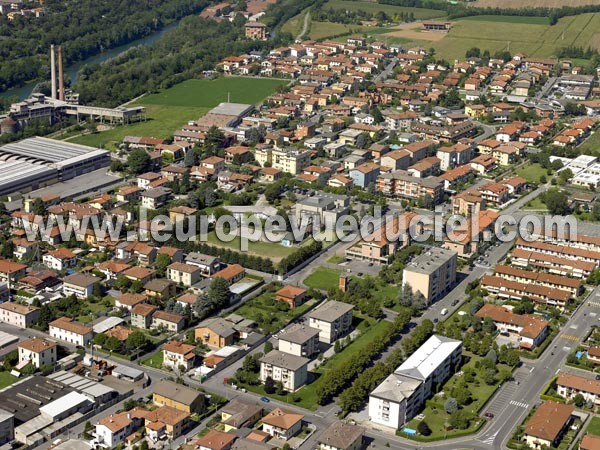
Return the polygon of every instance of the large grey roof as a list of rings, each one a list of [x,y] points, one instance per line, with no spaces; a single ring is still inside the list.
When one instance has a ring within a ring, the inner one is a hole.
[[[192,388],[166,380],[162,380],[152,386],[154,393],[186,405],[191,405],[202,393]]]
[[[278,350],[273,350],[262,357],[260,361],[277,367],[281,367],[286,369],[295,371],[299,369],[303,366],[307,365],[310,360],[306,358],[285,353]]]
[[[438,335],[432,336],[418,349],[399,367],[395,371],[396,374],[408,376],[420,380],[426,380],[456,349],[462,345],[463,342]]]
[[[422,383],[422,381],[396,373],[392,373],[377,387],[371,392],[371,396],[395,402],[400,402],[410,397],[413,393]]]
[[[318,335],[319,331],[318,329],[305,326],[298,326],[291,329],[287,330],[278,337],[281,342],[281,340],[298,344],[303,344],[311,338]]]
[[[429,249],[418,256],[405,267],[406,271],[429,274],[434,272],[449,261],[457,252],[439,247],[430,247]]]
[[[329,300],[319,307],[311,311],[307,315],[307,317],[327,322],[333,322],[348,312],[354,310],[354,305],[349,304],[332,300]]]

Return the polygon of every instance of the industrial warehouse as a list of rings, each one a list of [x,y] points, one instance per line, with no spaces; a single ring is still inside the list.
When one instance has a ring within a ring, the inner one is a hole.
[[[0,146],[0,196],[16,192],[26,192],[38,189],[60,181],[65,181],[75,177],[110,165],[110,156],[108,151],[71,143],[39,137],[35,137]]]

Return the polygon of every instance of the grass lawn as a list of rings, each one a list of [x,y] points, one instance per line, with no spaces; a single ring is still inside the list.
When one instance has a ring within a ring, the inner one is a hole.
[[[432,431],[431,436],[425,438],[420,435],[419,440],[429,441],[455,437],[474,432],[479,428],[482,419],[474,419],[467,430],[454,430],[446,431],[444,427],[450,417],[444,410],[444,406],[446,398],[433,397],[432,401],[426,407],[422,412],[428,425]],[[476,416],[481,409],[495,393],[499,384],[487,385],[477,376],[474,382],[468,383],[467,387],[472,396],[473,402],[463,408],[464,410]],[[447,396],[454,386],[462,381],[462,377],[454,374],[444,386],[442,390]],[[483,358],[471,355],[471,359],[463,366],[463,370],[470,367],[474,367],[476,362]],[[408,428],[417,429],[419,419],[413,419],[407,424]],[[499,368],[508,367],[499,365]]]
[[[491,54],[507,49],[509,44],[511,53],[521,52],[533,57],[545,58],[555,56],[558,49],[570,46],[576,46],[600,48],[600,36],[597,32],[600,27],[600,13],[588,13],[575,16],[567,16],[560,19],[556,25],[550,26],[546,18],[512,17],[495,16],[491,17],[483,16],[465,18],[456,20],[450,32],[440,40],[430,42],[430,46],[435,48],[438,56],[450,60],[464,58],[466,51],[472,47],[479,47],[482,51],[488,49]],[[423,39],[427,40],[426,32]]]
[[[539,197],[537,197],[532,200],[522,207],[523,210],[547,211],[547,208],[545,204],[541,201]]]
[[[444,11],[440,10],[421,8],[396,6],[394,5],[381,4],[376,2],[364,1],[330,0],[323,7],[326,11],[330,8],[343,10],[354,11],[359,10],[372,13],[375,12],[382,11],[389,15],[393,15],[401,13],[413,13],[416,20],[427,19],[444,17],[446,14]]]
[[[587,433],[597,436],[600,436],[600,416],[596,416],[591,419],[589,426],[587,428]]]
[[[159,351],[150,357],[142,361],[142,364],[151,367],[158,369],[162,369],[163,359],[163,351]]]
[[[282,32],[290,33],[295,37],[300,33],[303,27],[305,15],[306,15],[306,11],[302,11],[301,13],[293,17],[286,22],[282,27]]]
[[[329,22],[322,22],[312,21],[309,34],[310,39],[318,40],[332,37],[347,33],[355,33],[360,34],[366,28],[359,25],[351,25]]]
[[[256,104],[274,92],[278,86],[285,85],[289,81],[277,79],[238,77],[220,77],[214,80],[187,80],[161,92],[145,96],[133,104],[146,107],[147,121],[125,126],[118,126],[109,130],[71,138],[70,141],[85,145],[114,149],[116,144],[128,135],[166,138],[172,136],[173,132],[190,120],[195,120],[205,114],[208,110],[222,102],[226,102],[229,93],[231,102]]]
[[[305,408],[311,410],[315,410],[318,408],[316,392],[319,385],[324,379],[323,374],[337,367],[343,362],[354,355],[360,353],[372,342],[382,339],[383,335],[393,326],[389,321],[379,321],[368,328],[346,348],[341,352],[330,358],[324,365],[319,367],[313,374],[316,378],[312,383],[302,388],[295,393],[282,396],[274,394],[266,395],[262,385],[254,386],[244,386],[250,391]]]
[[[578,148],[582,154],[593,155],[597,155],[600,151],[600,132],[596,131],[581,144]]]
[[[11,385],[17,381],[17,378],[10,374],[9,372],[5,371],[1,371],[0,374],[0,389],[2,389]]]
[[[271,333],[282,329],[295,318],[305,313],[315,305],[315,301],[311,300],[293,309],[289,308],[285,302],[275,300],[274,293],[267,292],[247,302],[233,312],[247,318],[255,321],[264,333]]]
[[[328,290],[332,288],[338,287],[339,280],[339,276],[342,272],[342,270],[335,269],[323,267],[319,267],[316,271],[311,274],[304,280],[304,284],[315,289]]]
[[[526,179],[531,182],[539,183],[541,176],[545,176],[548,180],[551,176],[547,175],[547,171],[541,165],[537,163],[530,163],[532,164],[527,164],[521,167],[516,170],[516,175],[520,176]]]
[[[338,264],[344,261],[345,260],[344,257],[334,255],[327,260],[328,263],[334,264]]]
[[[252,255],[259,256],[271,259],[275,262],[279,261],[283,258],[293,253],[297,250],[297,246],[288,247],[276,242],[265,242],[259,241],[257,242],[248,242],[248,253]],[[226,248],[237,251],[241,251],[241,236],[236,236],[231,242],[224,242],[218,239],[215,231],[211,231],[207,236],[207,243],[217,247]],[[300,245],[305,245],[311,242],[309,239]]]

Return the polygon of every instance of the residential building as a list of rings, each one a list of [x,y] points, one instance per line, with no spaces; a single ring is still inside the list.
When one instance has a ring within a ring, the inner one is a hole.
[[[290,285],[285,285],[275,293],[275,300],[282,301],[289,305],[290,309],[294,308],[301,305],[305,300],[306,289]]]
[[[220,317],[213,317],[203,320],[195,329],[195,339],[205,345],[215,348],[221,348],[232,345],[235,341],[236,331],[230,322]]]
[[[88,275],[81,273],[74,273],[63,278],[63,282],[62,291],[65,296],[74,295],[79,298],[86,299],[92,295],[94,286],[100,282],[100,278],[92,275]]]
[[[226,280],[230,286],[235,283],[243,279],[245,275],[245,268],[238,264],[230,264],[225,268],[213,274],[213,278],[222,278]]]
[[[151,328],[152,322],[153,313],[159,309],[156,306],[143,303],[139,303],[131,309],[131,325],[138,328],[147,329]]]
[[[298,223],[301,223],[302,219],[307,218],[309,223],[317,223],[322,226],[329,221],[335,224],[338,218],[349,212],[349,196],[332,194],[321,192],[317,192],[314,196],[310,196],[303,199],[296,203],[295,210],[295,216]]]
[[[233,434],[212,429],[210,431],[200,438],[194,442],[195,448],[198,450],[230,450],[237,436]]]
[[[319,329],[307,327],[303,325],[300,325],[286,330],[285,333],[281,333],[278,340],[278,350],[288,354],[304,357],[311,359],[317,354],[319,353],[319,336],[320,332]]]
[[[363,438],[366,428],[341,421],[337,421],[332,424],[317,438],[318,450],[361,450],[363,447]]]
[[[339,338],[343,337],[351,331],[352,327],[352,321],[354,305],[337,301],[329,300],[311,311],[307,315],[309,327],[314,328],[319,330],[319,338],[320,342],[324,342],[330,344],[334,343]]]
[[[154,393],[153,394],[153,404],[160,406],[168,406],[187,413],[192,414],[197,412],[200,413],[204,411],[206,406],[206,400],[203,393],[195,389],[167,380],[161,380],[153,384]]]
[[[567,405],[552,401],[544,401],[529,419],[525,427],[523,439],[530,448],[539,449],[551,447],[557,447],[563,435],[572,421],[572,415],[575,409],[572,405]]]
[[[495,275],[483,275],[480,282],[480,286],[491,294],[503,298],[516,300],[520,300],[525,297],[537,303],[553,306],[562,309],[569,303],[571,296],[570,292],[530,283],[531,282],[521,282],[509,280]]]
[[[292,355],[277,350],[273,350],[261,358],[260,380],[263,384],[269,376],[275,382],[280,381],[287,392],[294,392],[303,386],[307,381],[308,374],[307,367],[309,359],[303,357]]]
[[[280,408],[276,408],[263,418],[262,419],[262,430],[274,438],[281,439],[285,441],[291,438],[301,431],[302,427],[302,422],[304,418],[303,414],[298,414],[285,411]]]
[[[137,305],[144,303],[149,299],[146,295],[142,294],[124,293],[119,296],[120,297],[115,298],[115,307],[120,308],[126,309],[130,311]]]
[[[425,402],[435,391],[436,385],[443,383],[451,376],[455,367],[460,363],[462,356],[462,342],[441,336],[433,335],[374,390],[370,393],[368,409],[370,422],[397,430],[401,428],[404,424],[416,416]]]
[[[64,247],[60,247],[45,254],[42,259],[43,263],[49,268],[58,271],[66,270],[75,266],[76,262],[76,255],[70,250]]]
[[[425,196],[430,196],[434,205],[439,203],[443,200],[444,186],[444,182],[440,179],[436,177],[428,177],[422,178],[411,176],[408,172],[401,170],[381,174],[378,178],[377,183],[377,190],[385,195],[396,197],[402,197],[412,199],[418,199]]]
[[[171,191],[169,189],[161,187],[154,188],[148,189],[141,194],[141,205],[148,209],[157,209],[165,205],[170,196]]]
[[[5,302],[0,304],[0,321],[15,326],[23,328],[28,328],[38,321],[40,309],[36,307],[24,305],[13,302]]]
[[[134,407],[134,409],[106,416],[95,424],[94,443],[108,448],[112,448],[120,444],[124,443],[127,437],[139,429],[144,423],[144,418],[148,411]]]
[[[586,401],[596,406],[600,405],[600,380],[592,379],[568,373],[561,373],[556,381],[556,390],[559,395],[569,401],[573,401],[578,394],[581,394]]]
[[[262,407],[258,404],[237,398],[234,398],[220,409],[222,423],[226,432],[243,428],[251,428],[262,416]]]
[[[350,170],[349,173],[350,179],[351,177],[353,181],[353,185],[365,188],[370,185],[374,186],[377,182],[377,179],[380,173],[380,166],[377,164],[371,162],[362,164]]]
[[[190,287],[194,284],[200,280],[201,274],[201,270],[199,266],[178,262],[170,264],[167,268],[167,278],[177,284],[185,286]]]
[[[579,445],[579,450],[595,450],[599,448],[600,448],[600,436],[596,436],[588,433],[588,434],[584,435]]]
[[[255,40],[267,40],[268,37],[266,25],[260,22],[255,21],[251,21],[244,24],[245,35],[247,38]]]
[[[154,329],[163,329],[169,332],[179,332],[184,328],[185,324],[185,317],[181,315],[170,312],[160,310],[156,310],[152,315],[152,322],[150,327]]]
[[[270,156],[271,167],[272,167],[286,173],[297,175],[301,173],[303,169],[309,166],[311,154],[309,150],[299,149],[292,147],[286,148],[272,148]]]
[[[219,256],[212,256],[199,253],[195,252],[192,252],[187,254],[185,258],[185,264],[198,267],[200,270],[200,275],[204,277],[210,277],[216,273],[220,269],[221,263]]]
[[[403,274],[403,285],[408,285],[415,293],[419,292],[424,296],[427,303],[428,304],[441,298],[454,284],[456,280],[457,256],[456,252],[442,248],[436,247],[430,247],[427,251],[414,258],[405,268]]]
[[[498,330],[502,333],[516,336],[520,347],[525,349],[532,350],[541,344],[549,334],[549,323],[545,320],[538,316],[532,315],[521,315],[515,314],[508,309],[498,305],[486,304],[476,313],[476,316],[483,319],[487,317],[491,318]]]
[[[49,329],[48,334],[52,337],[59,340],[81,346],[86,346],[90,344],[93,337],[93,329],[90,327],[75,321],[71,318],[65,317],[61,317],[49,323]]]
[[[8,282],[10,277],[11,284],[15,282],[26,275],[26,270],[28,267],[27,265],[14,262],[8,260],[0,259],[0,282]]]
[[[147,412],[144,418],[145,427],[148,438],[155,443],[161,440],[174,440],[183,435],[190,425],[190,413],[168,406],[161,406],[160,408]]]
[[[32,364],[34,367],[39,368],[42,366],[53,366],[57,360],[57,346],[55,342],[42,338],[35,337],[18,343],[18,349],[19,363],[27,362]]]
[[[195,365],[196,361],[195,346],[181,342],[182,341],[170,340],[163,347],[163,366],[175,370],[182,368],[186,371],[192,369]]]

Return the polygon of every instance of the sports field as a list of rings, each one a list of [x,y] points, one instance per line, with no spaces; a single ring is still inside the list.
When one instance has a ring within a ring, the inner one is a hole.
[[[187,80],[161,92],[145,96],[133,104],[146,107],[147,121],[125,126],[118,126],[112,129],[92,134],[74,137],[70,141],[86,145],[111,149],[127,135],[135,135],[149,137],[169,137],[180,127],[188,121],[197,119],[213,107],[228,100],[228,93],[231,102],[255,104],[259,102],[275,91],[277,87],[286,84],[287,80],[275,79],[240,77],[221,77],[214,80]]]
[[[464,57],[467,50],[475,46],[483,50],[489,50],[492,54],[497,51],[508,50],[513,54],[519,52],[532,57],[550,57],[556,55],[556,50],[562,47],[573,46],[592,47],[600,49],[600,13],[589,13],[561,18],[556,25],[550,26],[546,18],[526,18],[510,16],[484,16],[470,17],[454,21],[450,33],[421,32],[413,27],[400,29],[389,34],[391,36],[411,39],[416,43],[435,48],[438,55],[450,61]]]

